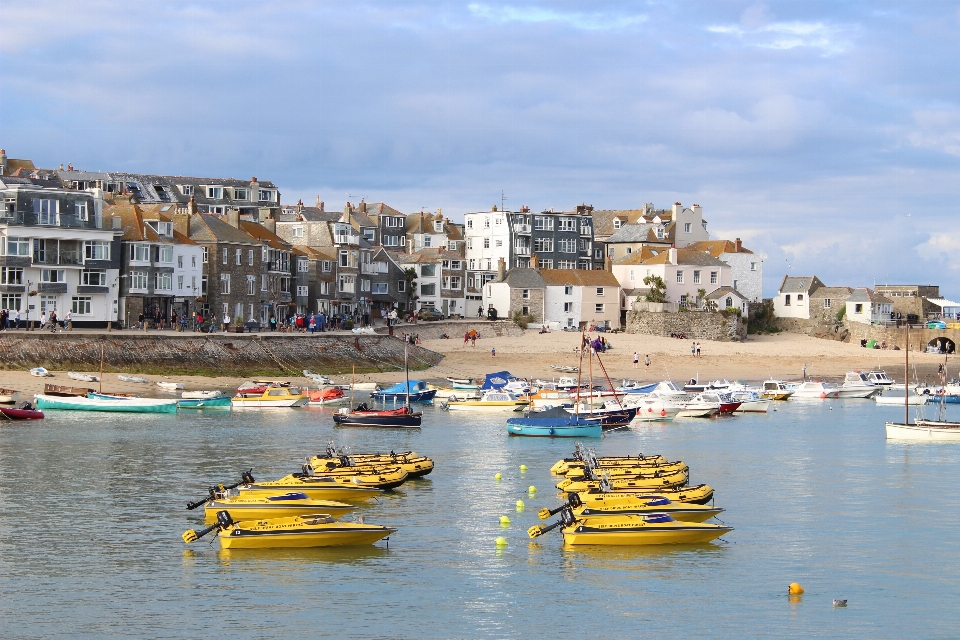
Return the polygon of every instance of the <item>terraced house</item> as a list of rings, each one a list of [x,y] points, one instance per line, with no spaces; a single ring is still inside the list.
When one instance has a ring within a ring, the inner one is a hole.
[[[103,224],[103,202],[98,191],[79,191],[62,188],[58,182],[37,179],[0,176],[0,193],[4,199],[0,222],[0,307],[20,312],[22,320],[39,320],[41,313],[55,311],[61,319],[70,310],[75,327],[104,327],[116,317],[119,297],[120,230]]]

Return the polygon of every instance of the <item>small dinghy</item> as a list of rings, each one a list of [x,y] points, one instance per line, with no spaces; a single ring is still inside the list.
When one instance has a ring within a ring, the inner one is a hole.
[[[20,403],[15,407],[0,407],[0,415],[2,419],[15,420],[29,420],[42,419],[45,417],[43,412],[38,410],[30,403],[25,401]]]
[[[565,545],[630,545],[697,544],[707,543],[733,530],[728,526],[708,523],[679,521],[666,513],[607,515],[599,517],[577,517],[568,505],[560,512],[561,518],[552,525],[545,526],[535,525],[528,530],[529,538],[535,538],[557,528],[561,528]]]
[[[177,400],[177,406],[181,409],[211,409],[230,410],[232,407],[232,399],[226,395],[221,397],[216,397],[192,399],[183,399]]]
[[[98,376],[76,372],[68,372],[67,374],[68,378],[79,381],[88,382],[98,382],[101,380]]]
[[[277,518],[284,518],[321,513],[327,514],[335,519],[355,509],[354,505],[334,501],[312,500],[303,492],[289,492],[281,495],[269,496],[239,496],[230,491],[236,487],[215,486],[209,488],[209,496],[199,501],[188,504],[186,508],[192,510],[204,505],[205,513],[205,524],[216,523],[216,512],[227,510],[235,521],[257,520]]]
[[[319,405],[340,403],[349,401],[349,396],[347,396],[343,389],[336,387],[329,387],[324,389],[314,390],[306,390],[310,400],[310,404],[317,404]]]
[[[331,379],[324,375],[315,373],[309,370],[302,370],[303,376],[312,380],[319,385],[331,385],[332,383]]]
[[[53,374],[46,369],[42,367],[37,367],[29,370],[29,372],[32,376],[39,377],[53,377]]]
[[[394,533],[397,529],[357,522],[347,522],[337,521],[325,514],[318,514],[241,522],[235,522],[226,510],[216,512],[217,522],[209,527],[200,531],[189,530],[182,535],[184,542],[190,543],[215,530],[223,549],[233,549],[298,548],[361,545],[372,544]]]
[[[6,389],[0,388],[0,404],[9,404],[14,402],[14,396],[20,392],[16,390]]]
[[[184,387],[183,383],[159,381],[155,384],[160,387],[164,389],[173,391],[178,390],[182,390]]]
[[[197,390],[195,391],[185,391],[180,395],[184,399],[211,399],[215,398],[226,397],[220,390],[204,390],[206,391]]]
[[[578,373],[580,368],[573,366],[551,365],[551,369],[556,371],[570,373]]]
[[[117,379],[124,382],[143,383],[149,383],[148,379],[143,377],[124,374],[118,374]]]

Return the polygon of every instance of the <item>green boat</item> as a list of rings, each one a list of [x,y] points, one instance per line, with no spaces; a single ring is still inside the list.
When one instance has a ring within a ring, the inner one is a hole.
[[[177,400],[138,398],[113,399],[63,396],[54,396],[39,394],[36,398],[36,405],[40,409],[118,412],[149,413],[175,413],[177,409]]]
[[[177,401],[178,405],[180,409],[209,409],[230,410],[232,406],[232,398],[228,396],[221,397],[198,399],[181,399]]]

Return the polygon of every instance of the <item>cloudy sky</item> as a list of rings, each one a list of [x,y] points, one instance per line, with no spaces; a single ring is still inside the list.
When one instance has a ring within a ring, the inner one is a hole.
[[[499,203],[503,190],[509,207],[568,209],[582,201],[603,209],[700,203],[714,237],[742,237],[747,246],[764,255],[765,295],[772,295],[784,274],[816,274],[829,285],[871,286],[876,282],[940,283],[945,294],[960,298],[960,86],[958,80],[960,5],[956,2],[800,2],[462,2],[97,2],[4,0],[0,6],[0,143],[11,157],[26,157],[47,168],[70,162],[85,169],[269,179],[279,184],[286,203],[323,197],[329,208],[341,208],[345,200],[385,201],[406,212],[441,208],[453,218]]]

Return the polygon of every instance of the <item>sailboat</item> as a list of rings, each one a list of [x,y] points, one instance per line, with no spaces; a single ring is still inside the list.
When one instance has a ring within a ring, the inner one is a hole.
[[[345,407],[333,414],[334,423],[339,426],[355,426],[393,428],[420,428],[422,420],[422,412],[413,412],[410,406],[410,394],[407,392],[405,406],[397,408],[380,410],[370,408],[364,403],[359,404],[354,410]],[[408,357],[408,342],[404,341],[404,353],[406,388],[410,389]],[[353,385],[351,385],[351,407],[352,405]]]
[[[942,441],[955,441],[960,442],[960,422],[944,420],[944,403],[940,403],[939,420],[929,420],[925,418],[919,418],[911,425],[909,411],[910,395],[908,391],[905,395],[905,418],[903,423],[886,422],[886,439]],[[909,358],[909,323],[906,330],[905,367],[905,380],[908,380]],[[945,370],[940,373],[945,376]]]

